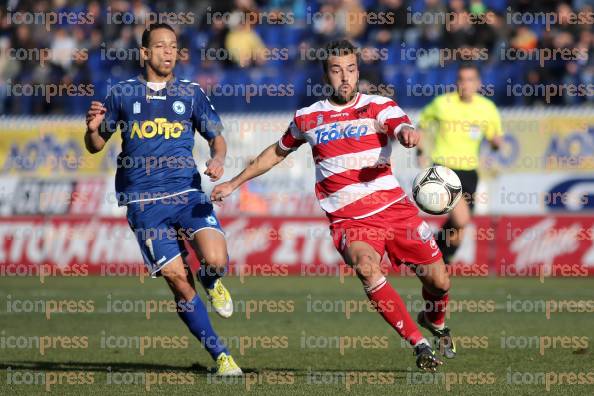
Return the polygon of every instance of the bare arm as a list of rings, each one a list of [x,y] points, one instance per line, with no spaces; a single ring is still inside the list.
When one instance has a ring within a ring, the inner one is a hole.
[[[491,148],[496,151],[500,149],[501,148],[503,143],[503,139],[502,136],[494,136],[490,141]]]
[[[224,171],[224,166],[226,155],[227,149],[227,145],[225,140],[223,136],[219,135],[209,140],[208,143],[210,148],[210,152],[211,158],[206,162],[207,168],[205,172],[205,175],[209,176],[211,181],[217,181],[223,175]]]
[[[102,150],[105,145],[106,141],[98,132],[92,132],[87,129],[84,140],[85,140],[85,147],[89,153],[94,154]]]
[[[284,160],[290,152],[281,149],[277,143],[274,143],[261,152],[256,158],[252,160],[244,170],[229,181],[215,186],[211,194],[211,201],[221,201],[244,183],[265,173]]]
[[[210,149],[211,158],[213,159],[217,158],[225,160],[227,150],[227,146],[226,141],[222,135],[220,135],[215,137],[208,142]]]
[[[107,137],[101,134],[99,130],[105,116],[106,108],[99,102],[93,101],[87,113],[86,118],[87,129],[84,138],[86,150],[92,154],[96,153],[102,150],[107,140]]]

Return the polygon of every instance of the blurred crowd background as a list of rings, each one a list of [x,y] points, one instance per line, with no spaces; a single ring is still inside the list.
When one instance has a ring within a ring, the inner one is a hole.
[[[594,0],[555,1],[503,0],[308,0],[282,1],[229,0],[217,1],[164,0],[151,2],[142,0],[90,1],[60,0],[6,1],[0,10],[0,111],[4,114],[83,114],[92,98],[103,98],[109,85],[136,75],[141,71],[138,50],[141,35],[151,15],[168,15],[179,35],[181,49],[176,75],[201,83],[221,111],[247,112],[277,110],[290,111],[313,102],[321,94],[321,69],[314,51],[333,38],[347,37],[363,48],[361,67],[361,90],[394,97],[404,107],[419,108],[453,84],[458,63],[471,60],[480,65],[484,87],[483,92],[501,106],[576,105],[594,101],[592,95],[556,95],[548,99],[538,95],[510,95],[509,87],[518,84],[535,87],[550,84],[594,84],[594,60],[589,55],[594,44],[593,25],[583,18],[577,24],[574,17],[592,15]],[[19,95],[19,83],[35,87],[66,84],[93,88],[80,95],[59,95],[49,98],[43,94]],[[83,15],[76,24],[65,21],[52,25],[19,23],[20,11],[46,16],[50,12]],[[538,57],[539,49],[569,49],[565,55],[544,61]],[[502,56],[508,49],[520,50],[518,59]],[[548,26],[540,14],[554,15],[557,22]],[[455,16],[445,24],[444,15]]]

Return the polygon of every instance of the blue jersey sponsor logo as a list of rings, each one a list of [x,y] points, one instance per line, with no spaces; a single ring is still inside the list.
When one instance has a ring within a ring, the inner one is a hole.
[[[130,139],[138,138],[141,139],[146,138],[151,139],[157,136],[162,136],[166,139],[174,138],[175,139],[179,138],[184,128],[183,124],[180,122],[171,122],[166,118],[156,118],[153,120],[147,120],[140,123],[136,122],[132,125],[130,136]]]
[[[349,138],[354,138],[358,140],[367,133],[368,129],[368,125],[356,125],[348,124],[342,128],[339,128],[339,124],[335,123],[329,126],[329,128],[325,127],[315,130],[314,132],[316,136],[316,144],[326,144],[330,142],[338,139]]]

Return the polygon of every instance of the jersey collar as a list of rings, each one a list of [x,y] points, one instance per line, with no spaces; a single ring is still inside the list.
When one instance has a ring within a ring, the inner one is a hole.
[[[149,86],[148,88],[147,82],[144,76],[145,75],[140,74],[137,78],[139,82],[141,82],[146,88],[147,95],[150,92],[160,92],[158,91],[153,91]],[[168,88],[172,86],[177,80],[177,79],[174,74],[171,79],[167,81],[165,88]]]

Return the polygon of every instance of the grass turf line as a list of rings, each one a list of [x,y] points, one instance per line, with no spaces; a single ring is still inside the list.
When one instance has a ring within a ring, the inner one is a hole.
[[[149,316],[139,308],[148,301],[165,311],[170,294],[162,280],[147,280],[141,285],[137,278],[65,277],[47,278],[42,285],[37,278],[0,278],[0,338],[0,394],[23,395],[52,393],[85,395],[165,393],[169,395],[180,394],[236,395],[241,393],[326,395],[336,392],[367,395],[449,393],[467,395],[528,395],[537,393],[585,395],[594,393],[594,384],[568,384],[570,377],[561,378],[559,373],[586,373],[585,382],[594,382],[594,360],[590,348],[579,348],[585,337],[588,347],[594,324],[593,312],[550,312],[547,316],[545,301],[594,300],[591,278],[545,279],[544,284],[535,278],[454,278],[451,299],[456,309],[447,323],[458,338],[458,358],[446,361],[437,375],[420,373],[416,368],[412,351],[380,317],[365,305],[366,298],[358,281],[350,278],[341,284],[337,278],[270,277],[246,278],[242,284],[236,276],[224,279],[236,303],[236,311],[231,319],[225,320],[211,313],[215,329],[229,342],[234,357],[248,375],[240,380],[216,383],[206,370],[214,364],[175,314],[170,312],[151,312]],[[420,304],[420,283],[414,278],[389,278],[406,302],[416,307]],[[39,305],[63,300],[73,301],[88,312],[52,312],[49,320]],[[578,343],[541,349],[541,336],[579,337]],[[138,337],[177,338],[178,343],[150,345],[141,350]],[[37,337],[50,337],[55,344],[40,350],[33,340]],[[55,337],[70,337],[70,348]],[[34,312],[13,312],[31,307],[36,304]],[[121,347],[106,347],[108,338]],[[345,300],[349,301],[351,312],[344,312]],[[116,307],[128,311],[132,303],[133,312],[115,312]],[[548,373],[548,385],[539,373]],[[17,336],[21,347],[13,347]],[[563,385],[550,384],[555,379]],[[49,386],[42,382],[59,382]]]

